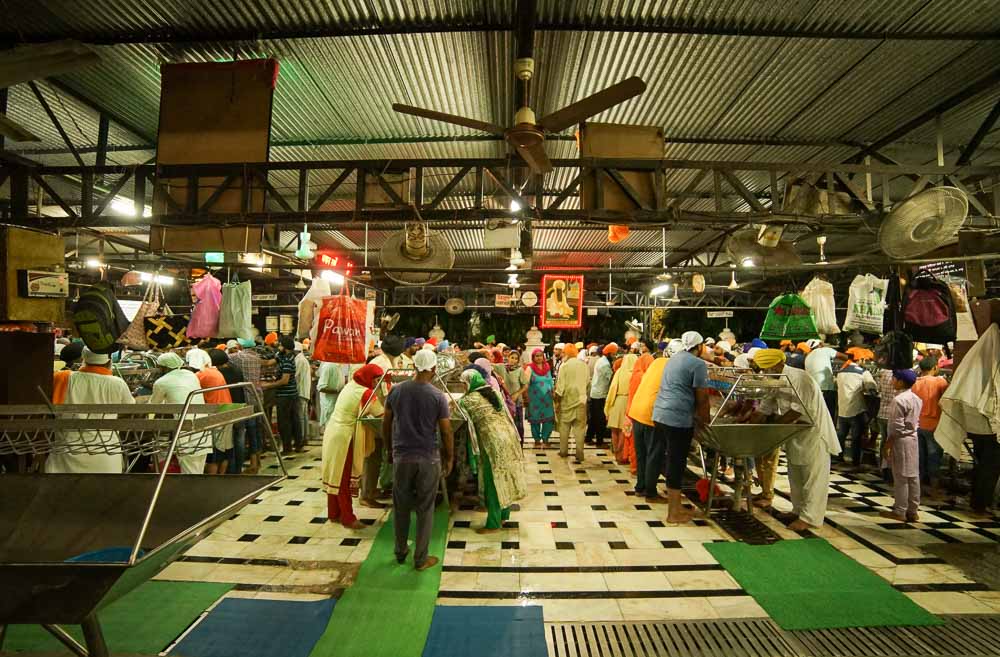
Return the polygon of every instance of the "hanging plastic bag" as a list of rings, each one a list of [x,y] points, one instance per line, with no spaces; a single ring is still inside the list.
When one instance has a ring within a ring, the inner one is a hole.
[[[794,294],[787,294],[775,298],[770,305],[760,336],[763,340],[791,340],[795,342],[818,338],[817,327],[809,307],[800,295]]]
[[[226,283],[222,289],[222,298],[220,306],[218,338],[234,338],[248,340],[253,340],[251,284],[248,280],[240,283]]]
[[[161,292],[160,285],[156,282],[155,278],[148,286],[141,304],[125,332],[121,337],[121,342],[130,349],[137,350],[143,350],[147,348],[145,322],[146,318],[155,316],[160,313],[161,299]]]
[[[827,281],[817,277],[812,279],[802,291],[801,297],[811,310],[817,331],[825,335],[840,334],[840,329],[836,318],[834,292],[832,284]]]
[[[298,305],[298,320],[296,336],[299,340],[308,337],[314,342],[316,338],[316,332],[319,316],[319,310],[323,298],[333,295],[329,282],[321,278],[317,277],[312,280],[312,284]]]
[[[882,279],[870,274],[856,276],[849,287],[849,299],[846,317],[843,330],[848,331],[856,329],[865,333],[881,334],[886,306],[885,297],[889,279]]]
[[[313,342],[313,357],[319,361],[347,364],[363,363],[366,357],[365,336],[366,301],[352,297],[346,293],[325,297],[322,301],[318,319],[317,339]]]

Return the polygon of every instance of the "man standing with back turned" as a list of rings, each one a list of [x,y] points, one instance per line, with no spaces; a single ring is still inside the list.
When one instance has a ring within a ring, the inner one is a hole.
[[[453,465],[453,438],[448,397],[432,384],[438,359],[433,351],[419,350],[413,358],[416,375],[413,379],[394,386],[386,398],[382,434],[387,444],[391,446],[390,452],[393,463],[393,520],[395,532],[395,553],[398,563],[404,563],[409,550],[407,545],[411,512],[416,512],[417,518],[414,563],[416,569],[421,571],[432,567],[438,563],[438,557],[427,555],[433,526],[434,504],[440,479],[449,475]],[[438,430],[441,434],[442,450],[438,448],[436,437]]]

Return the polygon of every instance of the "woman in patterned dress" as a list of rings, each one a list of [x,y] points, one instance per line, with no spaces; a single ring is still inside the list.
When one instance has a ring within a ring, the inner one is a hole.
[[[553,392],[554,384],[550,366],[542,349],[535,349],[532,354],[532,361],[525,369],[530,375],[528,386],[526,415],[531,426],[531,431],[536,447],[547,442],[554,426],[554,415]]]

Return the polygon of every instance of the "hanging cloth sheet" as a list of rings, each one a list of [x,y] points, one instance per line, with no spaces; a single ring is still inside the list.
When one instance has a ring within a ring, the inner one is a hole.
[[[222,298],[222,283],[208,272],[203,278],[192,286],[192,292],[196,295],[187,332],[187,338],[208,338],[215,337],[218,331],[220,309]]]
[[[870,274],[856,276],[850,286],[847,313],[843,330],[848,331],[856,329],[865,333],[882,334],[883,322],[886,305],[885,298],[888,285],[888,279],[882,279]]]
[[[222,297],[219,318],[218,338],[234,338],[246,340],[253,340],[252,311],[251,295],[252,293],[250,280],[245,282],[227,283],[222,288]]]
[[[961,457],[962,447],[968,433],[987,435],[1000,433],[1000,330],[994,322],[963,358],[940,402],[941,412],[940,422],[934,432],[934,439],[950,455],[957,460]]]
[[[820,334],[831,335],[840,333],[835,310],[834,288],[829,282],[817,277],[812,279],[802,291],[801,296],[811,310],[817,330]]]

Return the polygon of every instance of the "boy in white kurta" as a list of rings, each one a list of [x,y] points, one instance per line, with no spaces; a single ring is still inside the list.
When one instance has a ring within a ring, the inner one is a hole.
[[[883,511],[880,516],[903,522],[917,522],[920,499],[919,446],[918,431],[923,401],[911,389],[917,378],[916,373],[912,370],[893,370],[893,384],[897,393],[892,402],[888,422],[888,437],[886,449],[889,453],[893,476],[895,501],[892,511]]]
[[[831,455],[839,454],[841,449],[834,425],[818,385],[805,371],[785,366],[785,354],[779,350],[768,349],[759,351],[754,358],[758,366],[765,373],[785,375],[795,394],[778,392],[774,397],[761,404],[760,412],[779,416],[779,422],[795,422],[802,416],[812,421],[813,429],[801,432],[785,443],[788,466],[788,475],[793,513],[798,518],[788,525],[794,532],[823,525],[827,505]]]

